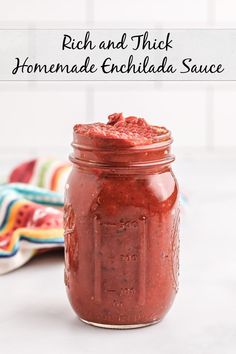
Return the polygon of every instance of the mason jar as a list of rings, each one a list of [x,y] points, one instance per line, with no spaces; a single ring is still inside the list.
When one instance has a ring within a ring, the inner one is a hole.
[[[166,129],[155,144],[139,146],[119,146],[119,142],[111,139],[105,143],[103,139],[84,136],[74,130],[73,151],[70,157],[73,167],[66,185],[64,216],[65,240],[65,282],[69,299],[74,310],[82,321],[96,326],[112,328],[132,328],[145,326],[159,322],[168,311],[178,290],[179,246],[178,228],[179,216],[178,185],[171,168],[174,157],[170,151],[172,140],[170,132]]]

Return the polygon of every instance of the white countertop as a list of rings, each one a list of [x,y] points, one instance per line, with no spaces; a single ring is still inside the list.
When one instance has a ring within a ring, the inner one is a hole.
[[[111,353],[186,354],[230,354],[236,353],[236,180],[236,158],[217,157],[213,156],[208,158],[188,157],[176,164],[177,174],[189,197],[189,206],[182,216],[181,239],[181,248],[180,289],[173,307],[161,323],[141,329],[125,330],[112,330],[96,328],[82,323],[72,311],[66,296],[63,281],[63,254],[42,255],[30,262],[21,269],[0,278],[0,353],[5,354],[60,354]]]

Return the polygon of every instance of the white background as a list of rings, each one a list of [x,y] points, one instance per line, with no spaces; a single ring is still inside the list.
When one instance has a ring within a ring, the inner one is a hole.
[[[98,330],[81,324],[72,313],[64,292],[62,257],[36,260],[19,270],[0,279],[0,333],[1,349],[4,354],[26,353],[82,353],[108,353],[213,354],[230,354],[236,352],[236,307],[235,254],[236,156],[236,83],[195,83],[186,82],[164,83],[69,83],[0,83],[0,154],[1,174],[18,161],[37,155],[54,154],[66,158],[70,149],[69,144],[72,134],[72,125],[78,122],[104,121],[107,115],[115,111],[146,117],[150,123],[165,125],[172,130],[175,138],[174,150],[178,158],[175,167],[182,188],[189,198],[189,204],[182,218],[181,245],[181,275],[180,290],[175,305],[161,325],[133,331],[112,331]],[[234,0],[122,0],[118,1],[104,0],[72,0],[64,1],[0,0],[0,28],[75,27],[126,27],[167,27],[236,28],[236,5]]]

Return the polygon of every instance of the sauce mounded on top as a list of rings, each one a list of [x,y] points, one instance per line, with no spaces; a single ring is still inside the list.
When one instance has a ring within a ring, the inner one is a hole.
[[[124,118],[122,113],[115,113],[108,116],[108,123],[77,124],[74,128],[74,131],[80,135],[90,137],[96,139],[96,138],[111,139],[118,140],[121,146],[137,146],[153,144],[158,142],[160,136],[168,132],[167,128],[155,126],[150,125],[142,118],[131,116]]]

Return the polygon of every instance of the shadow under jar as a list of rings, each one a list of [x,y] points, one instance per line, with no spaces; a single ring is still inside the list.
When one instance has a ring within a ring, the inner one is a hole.
[[[97,326],[111,328],[132,328],[145,326],[159,322],[167,312],[173,302],[178,286],[178,262],[179,240],[178,235],[179,215],[178,186],[170,165],[174,158],[170,153],[171,137],[167,129],[156,143],[142,146],[120,146],[118,141],[110,139],[104,143],[104,139],[80,135],[75,130],[73,145],[74,151],[70,158],[74,165],[66,186],[64,221],[65,233],[65,282],[71,305],[82,321]]]

